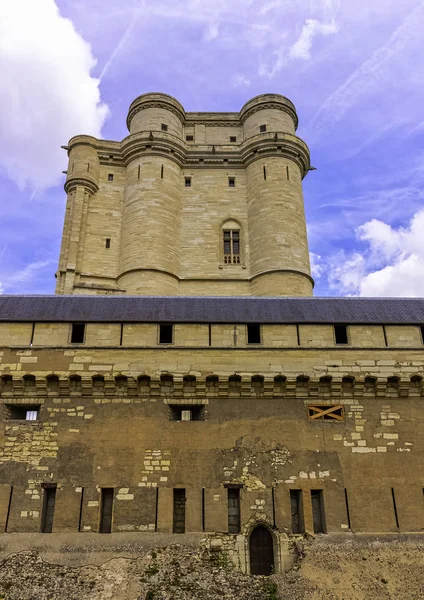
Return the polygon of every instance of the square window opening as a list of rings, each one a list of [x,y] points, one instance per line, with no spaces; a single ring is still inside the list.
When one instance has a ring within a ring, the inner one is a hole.
[[[336,344],[348,344],[348,337],[347,326],[345,325],[334,325],[335,340]]]
[[[108,175],[108,181],[113,181],[114,179],[114,175],[110,173]]]
[[[230,187],[234,188],[235,186],[235,177],[229,177],[228,181],[229,183],[229,187]]]
[[[84,343],[85,331],[85,324],[83,323],[74,323],[72,324],[71,335],[71,343],[76,344],[80,344]]]
[[[261,332],[260,325],[258,324],[248,324],[247,326],[247,330],[248,344],[260,344],[261,342]]]
[[[191,177],[185,177],[185,187],[191,187]]]
[[[237,137],[235,136],[230,136],[230,142],[233,143],[237,142]]]
[[[6,405],[9,410],[9,418],[12,420],[37,421],[39,413],[40,405]]]
[[[262,124],[261,126],[260,124],[260,132],[266,132],[267,130],[267,126],[266,124]]]
[[[194,141],[194,136],[192,135],[186,135],[186,141],[190,142]]]
[[[167,124],[163,124],[162,122],[161,126],[161,130],[166,132],[167,130],[168,132],[168,126]]]
[[[159,327],[159,343],[162,344],[172,344],[173,342],[173,325],[171,324],[161,324]]]
[[[330,421],[344,421],[344,411],[342,405],[308,405],[308,415],[310,420],[315,420],[320,419]]]
[[[205,421],[205,405],[169,405],[170,413],[170,420],[175,421]]]

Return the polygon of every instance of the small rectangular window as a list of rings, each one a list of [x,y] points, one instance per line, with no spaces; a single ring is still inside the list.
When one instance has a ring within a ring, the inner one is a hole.
[[[110,247],[111,240],[110,238],[106,238],[105,243],[105,248],[109,249]]]
[[[290,490],[291,514],[292,533],[297,534],[304,532],[304,520],[303,507],[302,490]]]
[[[161,179],[165,178],[164,177],[164,166],[162,163],[161,168]]]
[[[323,490],[311,490],[312,509],[313,517],[313,523],[314,533],[326,533],[325,517],[324,508]]]
[[[260,132],[266,132],[267,130],[267,126],[266,124],[262,124],[261,126],[260,124]]]
[[[53,528],[53,523],[54,513],[56,494],[56,485],[49,484],[44,486],[43,495],[43,507],[42,512],[41,533],[51,533]]]
[[[235,187],[235,177],[229,177],[228,179],[229,187]]]
[[[114,489],[112,488],[102,488],[101,491],[100,516],[100,525],[99,529],[100,533],[111,533],[112,529],[113,502]]]
[[[170,413],[170,420],[177,421],[204,421],[205,419],[204,415],[205,409],[205,405],[173,405],[169,405]]]
[[[185,520],[186,490],[182,488],[175,488],[173,496],[173,533],[185,533]]]
[[[247,327],[247,340],[248,344],[260,344],[261,342],[261,334],[260,325],[258,324],[248,324]]]
[[[80,344],[84,343],[85,331],[85,324],[83,323],[73,323],[72,325],[71,336],[71,343]]]
[[[12,420],[37,421],[40,407],[39,405],[6,405],[9,410],[9,418]]]
[[[228,488],[228,533],[240,533],[240,488]]]
[[[348,340],[347,327],[346,325],[334,325],[334,329],[335,337],[336,344],[348,344]]]
[[[230,141],[231,143],[235,143],[237,141],[237,137],[235,136],[230,136]]]
[[[161,130],[164,131],[168,131],[168,126],[167,124],[163,124],[162,122],[161,126]]]
[[[193,140],[194,142],[194,136],[192,135],[186,135],[186,141],[192,142]]]
[[[113,181],[114,179],[114,175],[110,173],[108,175],[108,181]]]
[[[191,187],[191,177],[185,177],[185,187]]]
[[[344,421],[344,415],[343,406],[338,404],[336,405],[321,405],[308,405],[308,415],[310,420],[315,420],[320,419],[332,421]]]
[[[173,325],[171,324],[160,324],[159,327],[159,343],[162,344],[172,344],[173,342]]]

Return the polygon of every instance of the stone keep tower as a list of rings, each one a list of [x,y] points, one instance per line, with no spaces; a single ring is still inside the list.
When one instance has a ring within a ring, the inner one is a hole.
[[[176,99],[162,93],[148,93],[137,98],[130,106],[127,121],[130,135],[121,142],[100,140],[83,135],[72,138],[67,147],[69,159],[65,189],[68,196],[56,291],[60,294],[198,295],[279,296],[311,296],[312,290],[301,181],[310,168],[309,151],[305,143],[295,135],[298,120],[294,105],[280,94],[267,94],[255,97],[246,103],[239,113],[187,113]]]

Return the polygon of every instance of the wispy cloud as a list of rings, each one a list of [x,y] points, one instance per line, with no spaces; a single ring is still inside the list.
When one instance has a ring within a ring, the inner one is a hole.
[[[300,35],[296,42],[291,47],[289,51],[289,56],[293,59],[302,59],[306,60],[310,59],[312,45],[315,37],[319,35],[327,36],[338,32],[339,28],[334,20],[328,23],[324,23],[314,19],[307,19],[303,27]]]

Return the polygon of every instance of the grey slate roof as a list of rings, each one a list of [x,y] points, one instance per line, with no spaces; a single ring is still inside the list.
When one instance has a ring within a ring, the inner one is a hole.
[[[56,295],[16,296],[0,295],[0,321],[19,322],[155,322],[204,323],[261,323],[380,324],[424,324],[424,299],[412,298],[341,298],[319,297],[314,298],[282,297],[166,297],[131,296],[73,296]]]

